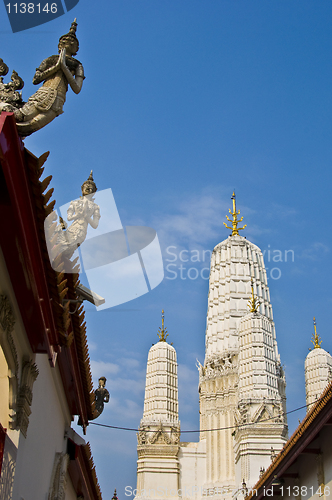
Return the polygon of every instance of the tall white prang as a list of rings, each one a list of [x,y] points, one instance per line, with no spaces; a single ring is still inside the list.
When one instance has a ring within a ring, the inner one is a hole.
[[[228,210],[233,218],[228,218],[232,234],[214,248],[211,259],[206,336],[205,363],[199,368],[200,418],[200,440],[206,442],[206,474],[204,487],[208,491],[217,492],[218,498],[234,498],[245,496],[247,490],[255,484],[261,471],[269,466],[275,453],[281,450],[287,438],[285,383],[285,379],[278,352],[269,290],[262,252],[258,247],[238,233],[247,226],[238,227],[243,218],[237,219],[240,212],[236,208],[235,192],[232,194],[233,210]]]
[[[159,499],[178,499],[179,481],[179,462],[178,458],[180,434],[180,424],[178,416],[178,395],[177,360],[175,348],[166,341],[168,335],[164,326],[164,311],[162,311],[162,327],[158,330],[159,341],[150,348],[148,356],[143,417],[140,424],[137,451],[138,455],[137,468],[137,493],[136,498]]]
[[[183,500],[204,500],[212,495],[214,500],[242,500],[287,441],[285,378],[278,351],[269,290],[262,252],[257,246],[240,235],[242,218],[238,218],[240,211],[236,209],[235,193],[232,194],[233,207],[228,218],[231,235],[214,248],[211,259],[204,365],[198,361],[199,377],[200,427],[199,442],[179,442],[180,425],[178,419],[176,357],[174,348],[166,342],[164,325],[160,332],[160,341],[150,349],[148,360],[144,412],[138,436],[138,494],[147,498],[173,499],[179,497]]]

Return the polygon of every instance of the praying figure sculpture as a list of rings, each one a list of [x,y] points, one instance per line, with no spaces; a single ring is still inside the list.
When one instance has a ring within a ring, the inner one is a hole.
[[[29,98],[27,102],[17,106],[15,102],[11,102],[11,107],[8,107],[8,103],[0,102],[0,110],[9,111],[13,111],[16,121],[19,135],[25,137],[42,128],[49,123],[56,117],[63,113],[63,106],[66,99],[66,93],[69,85],[73,92],[77,94],[81,91],[84,78],[84,72],[82,64],[74,58],[79,48],[79,44],[76,34],[77,24],[75,18],[68,33],[60,37],[58,47],[59,55],[53,55],[42,61],[33,78],[33,83],[37,85],[43,82],[43,85]]]
[[[100,216],[100,207],[95,202],[93,197],[97,189],[96,185],[93,179],[93,172],[92,170],[87,180],[81,185],[82,196],[78,199],[71,202],[67,211],[67,220],[73,223],[68,227],[66,223],[60,217],[60,224],[57,229],[57,250],[56,252],[58,256],[61,253],[67,255],[73,252],[82,244],[86,237],[89,224],[94,229],[98,228]]]
[[[110,396],[109,391],[105,388],[107,378],[103,377],[99,377],[99,386],[95,391],[95,409],[98,414],[95,418],[97,418],[103,411],[104,407],[104,403],[108,403],[110,398]]]

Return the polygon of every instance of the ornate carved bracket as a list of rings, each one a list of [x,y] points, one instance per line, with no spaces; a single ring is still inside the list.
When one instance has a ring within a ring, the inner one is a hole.
[[[39,373],[37,366],[32,360],[26,359],[23,363],[21,381],[17,403],[16,422],[16,428],[21,430],[22,434],[26,437],[29,423],[29,417],[31,413],[30,407],[32,403],[32,388],[35,381]]]

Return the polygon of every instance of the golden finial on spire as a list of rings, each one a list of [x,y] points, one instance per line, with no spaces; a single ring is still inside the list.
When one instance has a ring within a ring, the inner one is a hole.
[[[320,348],[320,346],[322,342],[322,340],[320,340],[320,338],[317,333],[316,325],[316,321],[314,316],[313,320],[314,324],[314,329],[315,333],[313,334],[312,335],[313,339],[312,337],[311,341],[314,345],[314,348]]]
[[[227,226],[227,223],[223,222],[223,223],[226,227],[227,228],[232,230],[232,236],[235,235],[239,235],[239,230],[243,230],[247,225],[246,224],[242,227],[238,227],[238,223],[239,223],[243,220],[243,216],[238,220],[237,216],[240,214],[240,210],[236,211],[236,201],[235,190],[231,198],[233,201],[233,210],[232,212],[230,208],[228,212],[232,215],[233,219],[230,219],[227,214],[226,216],[227,220],[232,223],[232,227]]]
[[[164,310],[162,310],[162,327],[160,328],[159,329],[158,333],[159,341],[162,341],[166,342],[166,338],[168,337],[167,331],[168,330],[164,328]]]
[[[257,312],[259,305],[259,301],[257,297],[255,297],[254,292],[253,284],[253,280],[251,278],[251,297],[248,302],[248,306],[250,310],[251,313],[253,313]]]

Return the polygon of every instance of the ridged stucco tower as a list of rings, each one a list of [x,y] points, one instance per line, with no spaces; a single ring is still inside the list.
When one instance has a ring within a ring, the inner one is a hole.
[[[233,219],[227,218],[232,224],[232,234],[214,248],[211,259],[207,320],[205,362],[199,369],[200,417],[200,440],[206,442],[206,469],[205,488],[221,492],[220,498],[236,497],[243,481],[250,488],[258,479],[260,469],[268,467],[271,460],[271,445],[274,453],[282,448],[287,436],[287,428],[285,416],[285,380],[278,352],[267,278],[261,250],[255,245],[239,235],[239,224],[243,218],[237,219],[240,212],[236,210],[235,195],[233,192],[233,211],[229,210]]]
[[[164,311],[162,311],[162,327],[158,330],[159,341],[150,348],[148,356],[143,417],[140,424],[137,451],[138,455],[137,468],[137,487],[138,493],[136,498],[159,499],[178,499],[179,481],[179,462],[178,458],[180,434],[180,424],[178,416],[178,395],[177,362],[176,352],[173,346],[166,341],[168,335],[164,326]]]
[[[259,478],[260,471],[269,466],[273,457],[283,446],[287,439],[285,379],[278,352],[267,278],[261,250],[239,234],[241,221],[233,193],[233,207],[230,218],[232,234],[214,248],[211,259],[206,336],[205,359],[203,365],[199,363],[200,438],[198,442],[179,442],[180,425],[178,420],[177,401],[176,357],[174,348],[165,342],[164,332],[157,344],[150,349],[148,360],[144,412],[138,437],[138,492],[147,498],[172,499],[179,497],[183,500],[203,500],[212,495],[215,500],[241,500],[248,489],[252,488]]]
[[[317,334],[316,321],[314,317],[314,332],[312,340],[314,347],[307,356],[305,362],[305,379],[306,397],[307,411],[311,410],[311,405],[317,401],[328,384],[332,379],[332,356],[326,351],[320,347],[322,342]]]

